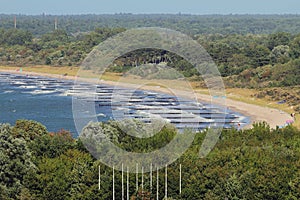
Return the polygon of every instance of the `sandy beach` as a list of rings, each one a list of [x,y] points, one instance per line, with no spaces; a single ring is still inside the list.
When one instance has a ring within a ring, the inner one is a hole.
[[[291,119],[291,116],[287,113],[277,109],[250,104],[227,98],[221,101],[227,101],[222,103],[222,105],[226,105],[230,109],[241,113],[246,116],[250,117],[251,121],[252,122],[248,125],[243,128],[251,128],[254,122],[267,122],[271,128],[276,128],[276,126],[281,126],[285,124],[286,120]],[[17,74],[26,74],[32,76],[42,76],[61,79],[79,81],[81,82],[98,83],[113,85],[120,85],[120,83],[112,81],[107,81],[96,79],[84,78],[72,76],[66,76],[55,74],[51,74],[31,72],[24,71],[22,72],[11,70],[6,70],[0,69],[0,72],[10,73]],[[202,101],[207,102],[218,103],[213,101],[212,100],[212,96],[198,93],[195,93],[196,98],[200,102]],[[142,89],[153,91],[165,93],[170,93],[170,90],[167,90],[161,87],[153,86],[146,86]],[[137,86],[133,84],[127,83],[122,82],[122,86],[128,88],[136,88]],[[185,97],[191,97],[184,91],[176,90],[176,94]]]

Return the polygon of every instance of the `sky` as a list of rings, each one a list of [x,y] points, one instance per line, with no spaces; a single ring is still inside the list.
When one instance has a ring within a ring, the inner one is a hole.
[[[57,14],[104,14],[127,13],[139,14],[162,13],[175,14],[179,13],[186,14],[261,14],[300,14],[300,0],[0,0],[0,14],[17,14],[38,15],[43,13],[56,15]]]

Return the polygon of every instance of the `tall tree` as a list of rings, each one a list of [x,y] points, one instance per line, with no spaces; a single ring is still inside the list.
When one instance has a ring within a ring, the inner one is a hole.
[[[12,126],[5,124],[0,126],[0,184],[2,189],[6,191],[8,198],[16,199],[17,195],[21,192],[21,189],[27,187],[23,185],[23,180],[24,176],[31,170],[35,170],[35,165],[31,161],[30,152],[26,145],[26,141],[22,138],[17,138],[13,137],[12,130]]]

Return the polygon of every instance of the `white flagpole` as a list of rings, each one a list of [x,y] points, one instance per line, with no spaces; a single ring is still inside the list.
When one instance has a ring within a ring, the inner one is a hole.
[[[168,181],[167,176],[167,164],[165,167],[165,198],[167,198],[167,179]]]
[[[156,187],[157,191],[156,192],[157,200],[159,200],[159,171],[157,166],[157,180],[156,184],[157,186]]]
[[[101,188],[101,168],[99,164],[99,174],[98,187],[99,191]]]
[[[114,177],[115,179],[114,174],[114,165],[113,167],[113,200],[115,200],[115,188]]]
[[[141,182],[142,186],[142,195],[143,197],[144,188],[144,184],[143,186],[144,182],[144,169],[142,165],[142,184]]]
[[[126,194],[127,200],[129,200],[129,169],[127,165],[127,196]]]
[[[124,200],[124,173],[123,162],[122,165],[122,173],[121,171],[122,175],[122,184],[121,182],[122,186],[122,200]]]
[[[181,194],[182,184],[181,186],[182,178],[182,168],[181,170],[182,165],[180,163],[180,174],[179,178],[180,176],[179,189],[179,194]]]
[[[136,165],[136,191],[138,191],[138,162]]]
[[[152,193],[152,162],[150,165],[150,197]]]

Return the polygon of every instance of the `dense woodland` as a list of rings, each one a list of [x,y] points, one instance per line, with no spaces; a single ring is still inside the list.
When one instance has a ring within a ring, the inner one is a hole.
[[[247,199],[251,200],[272,199],[300,199],[300,193],[300,142],[299,131],[291,126],[280,129],[271,130],[265,123],[254,125],[252,129],[241,131],[233,130],[223,130],[219,141],[211,153],[206,157],[201,159],[198,152],[206,132],[197,134],[193,143],[180,159],[168,167],[168,199]],[[13,126],[6,124],[0,125],[0,199],[47,199],[51,200],[82,199],[112,199],[112,169],[102,165],[85,150],[80,139],[74,139],[69,132],[62,130],[57,133],[49,133],[43,125],[33,121],[20,120]],[[108,137],[112,137],[115,144],[127,150],[138,152],[152,151],[170,140],[177,134],[175,129],[170,126],[166,126],[155,136],[141,141],[129,137],[116,128],[116,122],[99,123]],[[155,198],[156,184],[153,184],[153,192],[150,191],[149,172],[144,175],[144,193],[141,193],[141,175],[139,175],[139,192],[135,188],[135,174],[130,174],[130,199],[146,199]],[[116,199],[121,199],[121,172],[115,171]],[[164,169],[159,171],[159,188],[160,198],[164,198]],[[179,164],[182,164],[182,193],[179,195]],[[101,165],[101,190],[98,190],[98,165]],[[156,183],[156,176],[153,176],[153,183]]]
[[[196,15],[182,14],[178,13],[177,15],[171,14],[136,14],[122,13],[111,15],[65,15],[61,16],[49,15],[45,12],[44,14],[32,16],[28,15],[8,15],[0,14],[0,27],[7,29],[14,27],[14,19],[16,16],[17,24],[17,28],[30,31],[33,35],[41,35],[48,33],[54,29],[54,23],[57,19],[57,28],[66,30],[67,33],[74,34],[81,32],[89,32],[98,27],[105,27],[118,28],[122,27],[126,28],[147,27],[164,27],[180,31],[190,35],[201,34],[213,34],[217,33],[224,34],[267,34],[279,32],[287,32],[295,34],[300,32],[300,15]]]
[[[279,16],[275,15],[257,16],[253,15],[211,16],[175,15],[138,15],[121,14],[117,15],[56,16],[43,15],[39,16],[17,16],[18,21],[17,30],[8,25],[13,23],[14,16],[8,15],[1,15],[0,36],[0,64],[17,66],[40,65],[63,66],[79,66],[84,59],[93,48],[106,39],[129,28],[143,26],[157,26],[171,28],[187,33],[201,44],[213,58],[219,69],[228,87],[250,87],[254,88],[269,87],[292,86],[298,85],[300,78],[299,56],[300,52],[300,32],[298,24],[300,17],[296,15],[287,15]],[[193,66],[180,57],[164,50],[157,50],[145,49],[129,53],[116,61],[116,66],[112,67],[110,71],[119,72],[126,72],[134,66],[147,63],[154,63],[167,62],[168,66],[173,67],[187,77],[195,77],[200,76]],[[57,17],[60,29],[54,30],[54,21]],[[227,26],[232,27],[234,31],[227,31]],[[83,32],[84,26],[92,26]],[[210,32],[208,28],[215,30]]]

